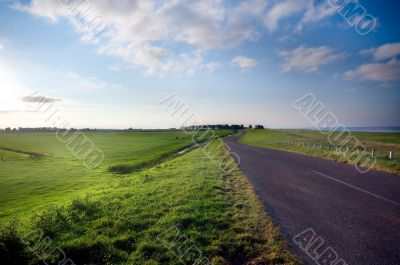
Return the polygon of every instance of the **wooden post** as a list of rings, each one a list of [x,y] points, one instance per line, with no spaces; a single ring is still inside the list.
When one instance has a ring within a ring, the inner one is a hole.
[[[389,159],[392,160],[393,156],[393,155],[392,151],[389,151]]]
[[[374,158],[375,154],[375,151],[372,147],[371,152],[371,158]]]

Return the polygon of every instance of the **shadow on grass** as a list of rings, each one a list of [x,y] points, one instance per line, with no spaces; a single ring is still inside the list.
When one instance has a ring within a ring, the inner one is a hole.
[[[4,147],[1,147],[0,145],[0,150],[3,150],[16,153],[19,154],[29,155],[32,158],[40,158],[45,156],[44,154],[40,154],[40,153],[26,151],[20,150]]]

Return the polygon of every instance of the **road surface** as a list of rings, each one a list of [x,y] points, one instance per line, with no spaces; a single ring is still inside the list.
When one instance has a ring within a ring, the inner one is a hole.
[[[337,259],[337,265],[400,265],[400,176],[383,172],[371,171],[366,174],[361,174],[351,165],[283,151],[246,145],[237,142],[239,136],[231,136],[225,139],[225,143],[240,157],[240,168],[247,176],[274,221],[280,228],[284,236],[296,254],[303,259],[304,264],[319,264],[313,258],[312,249],[316,254],[320,254],[328,247],[332,248],[323,254],[331,253],[330,259]],[[299,238],[303,239],[305,247],[308,239],[320,237],[308,251],[311,257],[298,246]],[[297,235],[307,230],[303,236],[293,239]],[[316,247],[319,242],[323,242],[320,248]],[[322,258],[318,261],[324,265]]]

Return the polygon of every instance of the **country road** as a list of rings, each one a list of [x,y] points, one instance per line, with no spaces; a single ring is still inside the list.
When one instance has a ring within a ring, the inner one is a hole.
[[[351,165],[293,153],[271,149],[256,147],[237,143],[239,136],[231,136],[225,139],[225,143],[240,157],[240,168],[247,176],[274,221],[280,228],[285,238],[298,256],[302,258],[305,264],[319,264],[315,261],[292,240],[296,235],[310,228],[303,238],[307,239],[310,231],[315,231],[315,238],[320,237],[310,249],[309,254],[314,250],[318,254],[328,247],[332,247],[328,253],[337,253],[337,265],[400,265],[400,175],[371,171],[366,174],[361,174]],[[322,246],[318,249],[318,242],[323,242]],[[320,259],[320,264],[332,264],[324,262]]]

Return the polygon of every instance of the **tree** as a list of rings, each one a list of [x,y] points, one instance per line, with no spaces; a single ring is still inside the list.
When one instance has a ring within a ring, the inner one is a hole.
[[[249,129],[252,129],[254,127],[251,125],[249,125]]]

